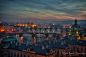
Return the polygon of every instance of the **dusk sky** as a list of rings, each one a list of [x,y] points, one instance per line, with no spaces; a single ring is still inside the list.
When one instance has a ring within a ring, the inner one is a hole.
[[[14,21],[14,22],[18,21],[23,22],[23,21],[32,22],[39,22],[37,21],[42,22],[42,21],[45,22],[59,20],[74,20],[76,18],[79,20],[86,20],[86,0],[0,0],[0,9],[1,7],[0,12],[0,21],[8,21],[6,22],[10,21]]]

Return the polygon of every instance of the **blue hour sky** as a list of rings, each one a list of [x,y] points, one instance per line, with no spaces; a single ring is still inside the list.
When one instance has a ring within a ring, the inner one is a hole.
[[[15,21],[13,22],[18,21],[22,22],[26,21],[25,22],[27,21],[28,22],[32,21],[30,22],[39,22],[37,21],[42,22],[50,21],[61,20],[74,20],[76,18],[79,20],[86,20],[86,0],[0,0],[0,9],[1,7],[0,12],[0,21],[8,21],[6,22],[11,21]]]

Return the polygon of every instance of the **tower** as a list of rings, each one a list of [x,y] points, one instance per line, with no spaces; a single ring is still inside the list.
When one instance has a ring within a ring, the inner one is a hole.
[[[79,35],[81,31],[81,29],[79,25],[77,25],[77,19],[75,19],[75,24],[71,27],[69,31],[69,35],[79,36]]]

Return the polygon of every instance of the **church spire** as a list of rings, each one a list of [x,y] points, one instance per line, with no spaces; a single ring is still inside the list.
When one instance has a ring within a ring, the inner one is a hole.
[[[75,25],[77,25],[77,19],[75,19]]]

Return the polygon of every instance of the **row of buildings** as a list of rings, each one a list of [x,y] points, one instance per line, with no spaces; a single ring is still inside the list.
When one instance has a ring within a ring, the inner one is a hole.
[[[58,57],[56,56],[61,57],[68,57],[77,56],[81,56],[85,57],[86,55],[86,41],[84,40],[77,39],[76,37],[68,36],[64,37],[63,39],[55,40],[45,41],[40,43],[26,44],[18,43],[16,38],[4,38],[2,41],[2,43],[0,47],[0,50],[2,54],[0,54],[2,56],[17,57]]]
[[[80,57],[86,57],[86,32],[81,29],[79,25],[77,25],[77,20],[75,20],[75,24],[71,27],[67,35],[63,37],[61,37],[61,38],[57,40],[58,39],[54,39],[50,38],[52,39],[46,41],[36,42],[29,44],[25,43],[27,44],[23,43],[19,43],[15,37],[9,37],[2,39],[2,41],[0,45],[0,53],[1,51],[0,56],[3,57],[73,57],[73,56],[77,57],[75,56]],[[23,36],[25,36],[24,33]],[[41,38],[43,36],[42,34]]]

